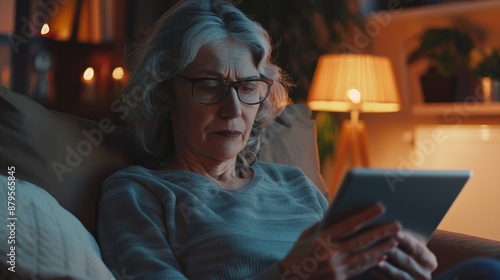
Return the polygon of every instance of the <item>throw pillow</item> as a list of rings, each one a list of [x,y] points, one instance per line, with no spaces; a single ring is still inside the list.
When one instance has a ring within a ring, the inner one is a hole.
[[[11,168],[11,178],[0,175],[0,199],[2,207],[0,211],[0,219],[4,224],[0,228],[0,236],[5,237],[1,239],[0,251],[2,268],[0,274],[0,279],[113,279],[113,276],[102,261],[99,248],[94,238],[79,221],[70,213],[59,205],[57,201],[43,189],[22,180],[14,179],[18,173],[23,172]]]

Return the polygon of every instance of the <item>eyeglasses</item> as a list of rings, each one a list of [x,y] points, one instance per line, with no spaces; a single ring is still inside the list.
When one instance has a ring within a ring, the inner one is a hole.
[[[239,100],[244,103],[250,105],[254,105],[262,103],[266,99],[269,94],[271,85],[273,84],[273,80],[263,79],[251,79],[242,81],[232,82],[211,78],[189,78],[179,74],[176,76],[185,81],[192,83],[192,95],[195,100],[196,101],[202,104],[209,105],[214,104],[222,100],[226,95],[230,87],[234,87],[237,93]]]

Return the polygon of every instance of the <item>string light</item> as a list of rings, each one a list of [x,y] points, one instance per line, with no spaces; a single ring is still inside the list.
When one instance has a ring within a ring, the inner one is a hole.
[[[116,80],[121,80],[124,76],[124,69],[121,67],[117,67],[113,70],[112,74],[112,78]]]
[[[44,24],[43,25],[40,32],[42,36],[43,35],[47,35],[49,33],[50,29],[49,25],[46,23]]]
[[[89,81],[93,79],[94,75],[94,69],[92,67],[88,67],[83,74],[83,79]]]

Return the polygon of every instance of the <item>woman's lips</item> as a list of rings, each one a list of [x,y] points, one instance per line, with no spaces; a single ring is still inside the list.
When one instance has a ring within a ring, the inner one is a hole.
[[[242,133],[238,131],[228,130],[223,130],[225,131],[221,131],[215,132],[215,134],[223,137],[230,138],[237,138],[241,136],[242,134]]]

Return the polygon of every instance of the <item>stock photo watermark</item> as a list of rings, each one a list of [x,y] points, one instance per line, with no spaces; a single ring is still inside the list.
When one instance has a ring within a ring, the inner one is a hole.
[[[15,166],[9,166],[7,169],[8,178],[7,176],[7,199],[6,204],[7,212],[6,225],[8,229],[7,244],[8,249],[7,258],[7,263],[8,265],[7,270],[11,272],[16,272],[16,224],[18,219],[16,215],[16,170]]]

